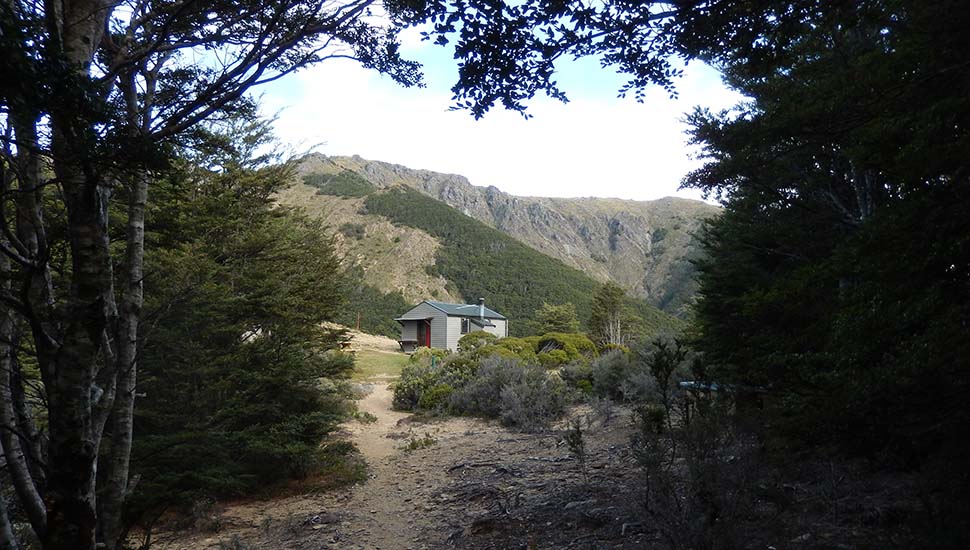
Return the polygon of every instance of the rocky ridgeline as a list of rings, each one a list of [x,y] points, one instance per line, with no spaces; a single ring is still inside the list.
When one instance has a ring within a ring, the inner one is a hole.
[[[300,167],[301,174],[355,172],[381,189],[403,184],[419,190],[505,233],[602,281],[612,280],[669,313],[681,314],[696,292],[690,260],[697,255],[696,235],[705,219],[717,214],[719,208],[699,201],[669,197],[654,201],[638,201],[602,198],[546,198],[513,196],[493,186],[483,187],[473,185],[463,176],[408,168],[400,165],[351,157],[329,157],[315,153],[305,158]]]

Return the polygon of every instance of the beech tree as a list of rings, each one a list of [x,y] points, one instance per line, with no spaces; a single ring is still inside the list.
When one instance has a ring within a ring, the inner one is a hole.
[[[0,442],[21,508],[44,548],[93,549],[98,541],[112,549],[122,545],[121,510],[131,488],[128,472],[137,374],[137,345],[143,300],[145,211],[153,174],[164,168],[172,150],[197,143],[199,123],[254,110],[246,91],[314,63],[337,57],[353,58],[407,86],[420,83],[418,66],[398,56],[395,29],[371,17],[372,1],[318,2],[271,0],[200,3],[189,0],[136,0],[124,3],[101,0],[28,1],[6,0],[0,6],[0,227]],[[0,546],[16,547],[6,516],[0,519]],[[43,430],[34,420],[40,407],[47,421]]]
[[[590,336],[599,346],[627,346],[640,335],[639,329],[642,322],[631,310],[627,303],[625,289],[612,282],[606,282],[598,289],[593,298],[590,314]]]

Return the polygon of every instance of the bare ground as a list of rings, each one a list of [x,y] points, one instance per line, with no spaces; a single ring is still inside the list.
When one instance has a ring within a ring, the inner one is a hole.
[[[608,430],[594,430],[589,439],[590,485],[586,486],[578,466],[564,444],[559,430],[543,434],[512,433],[493,422],[458,417],[419,423],[408,414],[391,410],[392,393],[387,382],[376,382],[358,406],[377,417],[376,423],[347,425],[347,434],[357,445],[370,466],[367,482],[344,490],[224,506],[219,513],[216,532],[197,531],[161,534],[155,548],[356,548],[363,549],[476,548],[642,548],[647,538],[634,518],[635,496],[618,471],[631,471],[625,450],[626,430],[618,421]],[[405,451],[409,441],[424,441],[425,447]]]

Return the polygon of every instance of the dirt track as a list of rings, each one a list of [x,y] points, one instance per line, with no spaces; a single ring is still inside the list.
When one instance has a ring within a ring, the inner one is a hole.
[[[159,538],[158,548],[268,548],[412,549],[454,547],[469,548],[561,548],[642,547],[643,542],[630,515],[634,499],[621,480],[610,480],[611,488],[588,489],[558,433],[528,434],[512,433],[496,424],[469,418],[453,418],[425,423],[412,422],[411,415],[390,410],[392,394],[387,382],[375,382],[358,406],[378,418],[371,424],[352,423],[347,430],[369,464],[369,480],[349,489],[228,506],[219,513],[217,532],[184,532]],[[592,479],[605,479],[605,471],[624,462],[621,430],[601,430],[590,441]],[[435,442],[409,452],[402,448],[411,440],[429,438]]]

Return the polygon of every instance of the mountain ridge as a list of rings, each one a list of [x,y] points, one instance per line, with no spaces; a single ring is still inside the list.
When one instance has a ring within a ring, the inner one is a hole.
[[[466,177],[456,174],[447,174],[359,157],[330,157],[316,153],[303,158],[298,167],[298,175],[354,173],[381,190],[400,185],[413,188],[521,241],[537,250],[560,260],[602,282],[610,280],[669,313],[685,317],[697,288],[690,260],[698,257],[696,235],[705,219],[717,215],[719,208],[700,201],[675,197],[666,197],[652,201],[638,201],[627,199],[587,197],[572,198],[516,196],[502,191],[496,186],[475,186]]]

